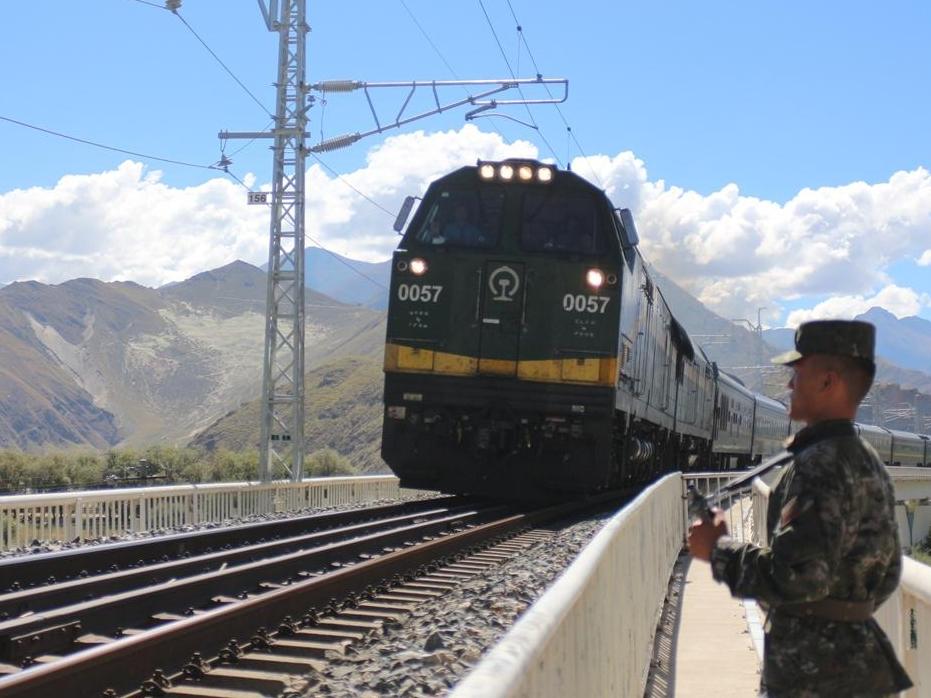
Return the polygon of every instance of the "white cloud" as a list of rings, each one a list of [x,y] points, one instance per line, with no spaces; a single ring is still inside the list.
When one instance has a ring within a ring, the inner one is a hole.
[[[267,219],[261,210],[246,205],[243,189],[227,180],[215,178],[195,187],[177,190],[160,182],[160,172],[146,172],[141,164],[127,161],[114,170],[98,174],[65,176],[51,189],[14,190],[0,197],[0,281],[32,279],[55,283],[81,275],[109,280],[131,280],[151,286],[182,279],[237,258],[258,259],[267,245],[261,234],[267,227]]]
[[[781,324],[780,301],[830,293],[846,298],[863,300],[878,288],[895,284],[885,269],[899,259],[914,259],[926,246],[931,234],[931,173],[923,168],[895,173],[888,181],[875,184],[856,182],[843,186],[804,190],[784,204],[741,195],[736,183],[708,195],[649,180],[644,163],[627,151],[612,158],[601,156],[573,162],[574,171],[602,182],[616,205],[634,209],[644,255],[654,264],[724,317],[752,317],[761,306],[770,322]],[[873,296],[877,304],[890,303],[889,311],[907,307],[914,313],[920,306],[884,289]],[[931,265],[931,250],[925,250],[918,263]]]
[[[267,260],[269,215],[266,207],[247,206],[244,188],[225,178],[216,178],[194,187],[174,188],[161,182],[161,172],[145,170],[144,165],[127,160],[115,170],[97,174],[64,176],[54,187],[16,190],[0,195],[0,284],[30,278],[54,284],[77,276],[114,280],[130,280],[153,286],[179,280],[240,258],[260,265]],[[528,142],[504,143],[499,135],[484,133],[470,124],[457,131],[428,134],[417,132],[391,138],[369,152],[366,166],[343,176],[346,181],[391,212],[397,211],[405,194],[422,194],[429,181],[448,171],[475,162],[477,158],[536,157],[536,148]],[[380,260],[389,256],[398,239],[391,227],[393,216],[367,202],[314,161],[309,159],[306,234],[334,251],[361,260]],[[255,187],[254,175],[247,174],[243,181]]]
[[[917,314],[925,306],[931,305],[931,298],[926,294],[920,294],[912,289],[889,284],[871,297],[865,297],[861,295],[833,297],[809,309],[796,310],[789,314],[786,325],[793,328],[804,322],[819,319],[851,319],[877,306],[885,309],[900,318]]]
[[[805,189],[784,204],[743,195],[735,183],[707,195],[650,179],[645,164],[629,152],[573,160],[573,171],[604,187],[616,205],[634,210],[645,257],[724,317],[755,317],[758,306],[767,308],[764,321],[780,325],[782,301],[832,293],[835,313],[873,301],[893,311],[914,312],[916,300],[899,288],[886,270],[897,260],[907,259],[931,266],[931,174],[923,168],[895,173],[885,182]],[[63,177],[54,187],[19,190],[0,195],[0,282],[30,278],[53,283],[77,276],[132,280],[152,285],[178,280],[238,258],[262,264],[267,254],[268,208],[246,205],[243,189],[226,179],[213,179],[195,187],[177,188],[165,184],[158,173],[129,160],[114,171]],[[444,173],[482,159],[539,155],[531,142],[505,143],[498,134],[483,132],[471,124],[455,131],[401,134],[370,150],[364,166],[342,177],[390,213],[373,206],[311,159],[308,170],[307,233],[312,239],[346,256],[371,261],[386,259],[398,241],[390,225],[404,195],[422,194],[429,182]]]

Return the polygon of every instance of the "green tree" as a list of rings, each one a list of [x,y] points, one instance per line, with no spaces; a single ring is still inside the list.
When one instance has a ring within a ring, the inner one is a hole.
[[[104,458],[104,475],[105,479],[115,479],[122,480],[134,476],[139,457],[135,451],[130,449],[120,449],[122,450],[111,449],[106,452]]]
[[[20,452],[9,450],[0,451],[0,490],[16,491],[28,485],[26,481],[28,468],[27,459],[26,454]]]
[[[348,459],[330,447],[314,452],[307,457],[305,463],[305,472],[312,477],[327,477],[341,475],[353,475],[358,472]]]

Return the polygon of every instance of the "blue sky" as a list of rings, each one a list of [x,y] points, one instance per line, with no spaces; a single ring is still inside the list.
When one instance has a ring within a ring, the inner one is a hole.
[[[927,3],[702,3],[535,2],[523,0],[483,0],[510,63],[526,78],[535,72],[517,37],[512,7],[542,73],[570,79],[570,99],[561,108],[586,154],[613,157],[629,150],[643,164],[647,182],[709,198],[734,183],[742,196],[783,206],[803,190],[886,183],[896,173],[931,167],[931,6]],[[1,115],[125,149],[207,165],[219,159],[218,130],[259,130],[267,124],[267,114],[220,67],[177,16],[139,0],[99,0],[92,4],[59,1],[49,4],[19,3],[0,29],[0,57],[7,68],[0,103]],[[409,9],[460,78],[506,77],[508,69],[477,0],[452,3],[421,0],[326,3],[309,1],[309,80],[337,78],[380,80],[454,78],[405,9]],[[273,107],[277,38],[266,31],[253,0],[184,0],[180,14],[265,106]],[[0,122],[4,166],[0,170],[0,196],[17,189],[54,189],[63,176],[111,172],[129,158]],[[915,216],[903,234],[926,238],[877,261],[881,272],[860,286],[805,279],[800,297],[783,290],[772,299],[774,324],[794,310],[810,309],[833,296],[872,298],[891,285],[931,295],[931,267],[914,263],[931,245],[931,221],[907,199],[900,205]],[[577,158],[580,154],[554,108],[535,107],[540,133],[502,118],[477,119],[476,126],[507,141],[530,141],[542,157]],[[361,94],[332,96],[311,111],[311,132],[331,136],[370,127],[372,121]],[[731,310],[718,282],[730,273],[723,263],[702,274],[680,271],[684,285],[723,312]],[[160,183],[173,191],[201,187],[218,173],[130,158],[162,173]],[[260,183],[268,182],[272,159],[261,141],[233,156],[235,174],[254,173]],[[343,174],[362,172],[381,137],[325,157],[328,164]],[[462,109],[405,128],[441,132],[461,130]],[[402,94],[378,93],[384,116],[393,114]],[[931,320],[931,306],[918,300],[918,313]],[[727,299],[741,295],[744,285],[727,290]],[[526,120],[526,112],[512,108],[506,113]],[[658,241],[652,251],[660,260],[665,252]],[[920,196],[920,185],[900,196]]]

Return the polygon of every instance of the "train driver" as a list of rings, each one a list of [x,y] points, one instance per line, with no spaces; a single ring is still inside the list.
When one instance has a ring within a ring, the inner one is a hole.
[[[443,234],[446,240],[452,244],[475,245],[484,243],[485,238],[482,230],[472,222],[467,205],[458,202],[454,207],[452,219],[446,223],[443,229]]]

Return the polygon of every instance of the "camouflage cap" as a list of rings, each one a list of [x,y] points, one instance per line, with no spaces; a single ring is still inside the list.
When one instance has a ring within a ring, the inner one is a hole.
[[[839,320],[819,320],[804,323],[797,328],[795,335],[795,350],[787,352],[773,358],[772,363],[790,365],[808,355],[821,354],[848,356],[874,362],[875,326],[868,322]]]

